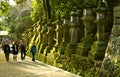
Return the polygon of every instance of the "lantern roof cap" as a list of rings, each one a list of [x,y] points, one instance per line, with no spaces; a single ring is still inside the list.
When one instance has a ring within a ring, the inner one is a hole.
[[[70,14],[72,16],[77,16],[78,14],[77,9],[78,8],[74,6]]]
[[[105,2],[101,2],[97,8],[96,7],[96,12],[105,12],[109,11],[109,9],[106,4]]]
[[[86,0],[84,4],[83,3],[83,8],[94,8],[95,6],[96,5],[92,2],[94,1],[88,0],[89,1]]]

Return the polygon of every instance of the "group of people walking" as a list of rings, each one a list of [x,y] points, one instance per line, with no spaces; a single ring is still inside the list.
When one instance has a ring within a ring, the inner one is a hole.
[[[9,44],[9,42],[5,41],[3,47],[4,52],[6,60],[7,61],[9,61],[9,56],[11,52],[13,55],[13,61],[17,61],[17,56],[19,52],[20,49],[21,56],[21,60],[25,60],[26,52],[26,46],[23,40],[21,40],[19,45],[15,40],[12,45],[11,47]],[[35,61],[35,57],[36,49],[35,43],[33,43],[30,49],[30,50],[32,57],[32,61],[36,62]]]

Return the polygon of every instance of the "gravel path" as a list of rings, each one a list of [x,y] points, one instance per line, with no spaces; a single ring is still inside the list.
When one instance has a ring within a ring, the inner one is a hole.
[[[0,52],[0,77],[81,77],[74,74],[68,72],[58,68],[45,64],[39,61],[33,62],[32,63],[31,58],[27,57],[26,58],[24,61],[21,61],[20,57],[20,53],[18,56],[18,61],[16,62],[15,63],[12,59],[12,54],[10,54],[10,61],[8,62],[5,61],[4,53],[1,51]]]

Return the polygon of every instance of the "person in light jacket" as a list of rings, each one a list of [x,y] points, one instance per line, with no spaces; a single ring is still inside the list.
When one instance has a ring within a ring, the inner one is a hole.
[[[35,58],[36,50],[36,46],[34,42],[31,47],[31,50],[30,50],[32,57],[32,61],[35,62]]]

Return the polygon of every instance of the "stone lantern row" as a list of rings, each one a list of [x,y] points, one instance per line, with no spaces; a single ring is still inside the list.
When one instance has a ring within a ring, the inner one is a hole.
[[[42,36],[42,42],[45,43],[43,44],[48,43],[48,45],[53,46],[54,42],[54,40],[56,41],[56,45],[59,45],[62,40],[66,42],[71,42],[73,45],[78,43],[78,36],[80,36],[78,32],[78,27],[81,28],[82,28],[80,24],[81,21],[84,25],[84,36],[85,40],[83,50],[83,56],[87,56],[88,55],[88,51],[90,51],[92,43],[91,44],[92,39],[91,39],[94,35],[94,31],[93,27],[95,27],[94,23],[96,20],[97,26],[97,40],[102,41],[104,41],[105,35],[105,29],[107,22],[108,24],[107,19],[108,14],[107,16],[108,9],[105,3],[103,2],[102,1],[98,7],[97,7],[95,11],[96,11],[96,15],[95,14],[93,9],[96,8],[92,5],[94,4],[90,1],[87,1],[83,7],[83,15],[80,20],[79,16],[79,12],[78,12],[76,7],[73,7],[73,9],[70,14],[70,20],[64,19],[63,22],[61,21],[60,17],[59,17],[56,25],[52,24],[52,21],[49,21],[47,25],[43,26],[42,27],[42,32],[41,30]],[[56,30],[56,35],[55,33]],[[96,18],[94,17],[96,16]]]

